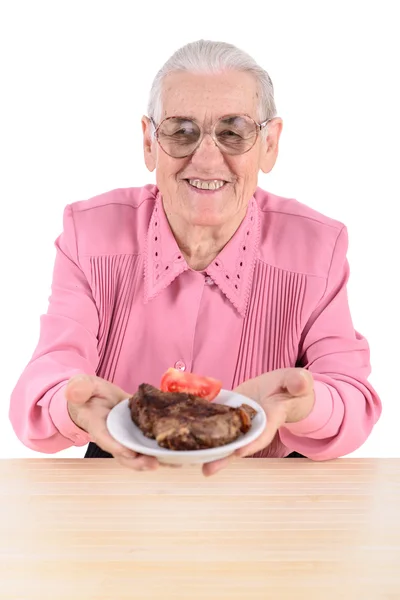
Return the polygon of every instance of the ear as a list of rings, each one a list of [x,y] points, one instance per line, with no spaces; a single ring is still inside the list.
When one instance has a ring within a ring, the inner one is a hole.
[[[260,169],[265,173],[269,173],[274,166],[277,159],[279,146],[279,141],[283,126],[283,122],[281,118],[275,118],[267,124],[268,132],[267,139],[262,141],[260,155]]]
[[[156,153],[155,144],[156,142],[152,135],[153,130],[153,126],[150,120],[147,116],[143,116],[141,122],[142,126],[143,138],[143,143],[144,157],[145,163],[149,171],[152,172],[156,167]]]

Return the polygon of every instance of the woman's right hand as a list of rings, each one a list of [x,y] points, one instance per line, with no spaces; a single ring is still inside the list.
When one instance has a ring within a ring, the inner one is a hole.
[[[84,375],[77,375],[69,380],[65,392],[69,415],[76,425],[88,433],[92,441],[105,451],[112,454],[118,461],[122,465],[135,470],[155,470],[159,465],[157,458],[138,454],[117,442],[109,433],[106,426],[106,419],[111,409],[121,401],[131,396],[117,386],[96,376]]]

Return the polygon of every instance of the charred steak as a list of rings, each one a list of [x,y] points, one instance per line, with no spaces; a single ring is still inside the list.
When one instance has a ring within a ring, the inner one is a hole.
[[[240,433],[245,433],[251,428],[251,419],[255,416],[256,412],[253,408],[245,404],[235,408],[211,402],[191,394],[168,392],[163,392],[148,384],[141,384],[136,394],[129,399],[129,405],[132,419],[135,423],[147,437],[155,439],[160,446],[172,450],[194,450],[205,449],[224,445],[233,441],[239,437]]]

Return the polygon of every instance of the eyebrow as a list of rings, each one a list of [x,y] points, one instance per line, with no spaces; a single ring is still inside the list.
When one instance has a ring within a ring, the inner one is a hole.
[[[199,121],[197,118],[192,115],[174,114],[172,115],[164,116],[163,119],[168,119],[166,118],[172,119],[170,118],[182,119],[186,119],[190,120]]]
[[[185,115],[181,114],[172,114],[174,115],[169,115],[163,116],[161,120],[170,119],[174,118],[177,119],[186,119],[196,121],[200,123],[204,122],[202,121],[201,121],[196,117],[192,115],[188,114]],[[243,115],[248,115],[248,113],[242,112],[236,112],[238,113],[233,113],[223,114],[215,119],[210,119],[208,120],[214,122],[216,121],[223,118],[226,120],[231,120],[235,117]]]

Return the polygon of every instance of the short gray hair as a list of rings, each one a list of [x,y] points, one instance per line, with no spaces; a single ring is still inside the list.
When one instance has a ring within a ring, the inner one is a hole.
[[[262,121],[275,117],[277,113],[274,98],[274,90],[270,75],[248,54],[230,43],[211,41],[202,39],[188,44],[177,50],[167,61],[159,71],[155,77],[151,88],[148,105],[148,115],[157,125],[162,117],[162,88],[165,77],[171,73],[182,71],[190,72],[213,73],[230,70],[242,71],[252,74],[258,83],[260,99],[258,119]],[[267,126],[263,130],[263,134],[267,134]]]

